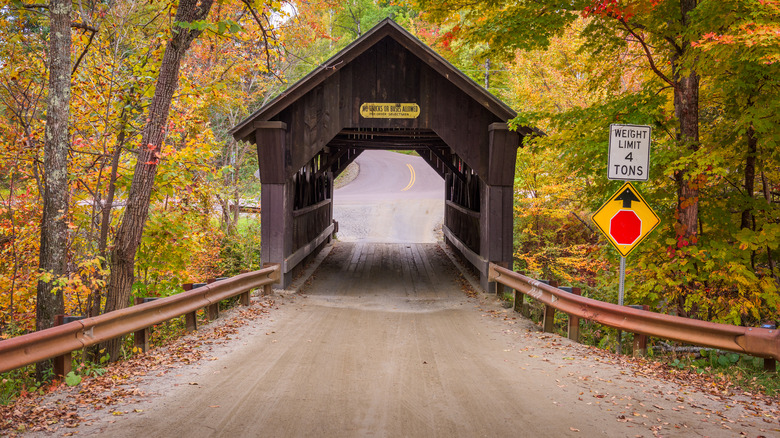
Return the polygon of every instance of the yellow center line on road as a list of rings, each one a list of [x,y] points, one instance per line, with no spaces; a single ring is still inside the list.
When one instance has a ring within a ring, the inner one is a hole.
[[[403,189],[400,191],[406,191],[410,189],[414,184],[416,180],[416,175],[413,166],[410,164],[406,164],[410,171],[411,175],[409,184]]]

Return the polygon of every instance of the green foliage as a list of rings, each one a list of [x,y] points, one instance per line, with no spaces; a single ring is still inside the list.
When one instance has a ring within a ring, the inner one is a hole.
[[[614,123],[650,125],[653,129],[650,180],[637,186],[661,219],[661,224],[628,259],[627,303],[649,304],[658,311],[741,325],[757,325],[765,319],[776,318],[780,307],[778,255],[780,205],[774,188],[780,180],[780,48],[780,7],[775,1],[702,1],[684,18],[680,1],[643,2],[588,0],[562,3],[556,1],[516,2],[499,1],[481,2],[456,1],[445,4],[418,0],[428,18],[442,24],[448,49],[464,54],[476,53],[505,61],[511,92],[505,96],[520,112],[511,125],[538,127],[545,135],[526,139],[518,155],[515,190],[515,266],[529,275],[584,286],[586,295],[614,302],[617,288],[616,255],[592,229],[589,217],[620,184],[606,179],[608,125]],[[700,76],[697,144],[683,139],[679,102],[674,99],[674,74],[687,75],[694,71]],[[696,204],[697,230],[682,227],[681,214]],[[697,192],[690,200],[680,195],[683,185]]]
[[[82,377],[78,375],[77,375],[72,371],[71,371],[65,376],[64,380],[66,384],[66,385],[71,386],[71,387],[76,386],[81,383],[82,379]]]
[[[672,354],[672,356],[663,356],[659,358],[665,361],[670,367],[681,370],[686,370],[719,379],[725,379],[735,386],[739,386],[746,390],[759,392],[770,396],[774,396],[780,393],[780,381],[777,377],[776,372],[769,372],[764,370],[764,359],[731,352],[704,349],[696,354]]]
[[[222,241],[218,266],[219,271],[225,276],[232,276],[243,272],[255,270],[262,268],[262,262],[260,256],[261,242],[260,221],[254,215],[239,221],[237,233],[225,236]]]
[[[43,383],[36,381],[35,377],[35,371],[34,364],[26,367],[20,368],[15,370],[0,374],[0,404],[4,405],[8,405],[14,402],[20,393],[35,392],[42,391]]]

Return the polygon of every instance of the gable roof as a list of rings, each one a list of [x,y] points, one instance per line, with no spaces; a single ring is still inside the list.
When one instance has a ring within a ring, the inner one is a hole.
[[[245,140],[254,132],[254,121],[268,121],[324,81],[329,77],[387,36],[392,38],[453,84],[503,121],[516,117],[516,112],[456,68],[445,59],[390,18],[386,18],[321,65],[256,111],[229,131],[237,140]]]

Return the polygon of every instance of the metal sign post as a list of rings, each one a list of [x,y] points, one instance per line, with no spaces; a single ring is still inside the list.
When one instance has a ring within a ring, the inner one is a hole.
[[[626,259],[625,257],[621,255],[620,261],[619,282],[618,305],[623,307],[624,303],[624,289],[625,281]],[[622,331],[618,330],[617,333],[617,345],[616,350],[617,354],[621,354]]]
[[[621,256],[620,261],[618,304],[623,307],[625,281],[626,257],[661,221],[630,182],[626,182],[591,218]],[[647,181],[649,177],[650,151],[652,127],[644,125],[610,124],[607,175],[609,180],[638,181]],[[622,331],[618,330],[616,353],[621,354]]]
[[[624,306],[625,271],[626,267],[626,256],[641,243],[654,228],[659,224],[660,220],[641,195],[630,182],[626,182],[602,207],[593,214],[592,219],[596,225],[621,256],[620,261],[618,300],[620,306]],[[622,331],[618,331],[616,353],[621,354]]]

